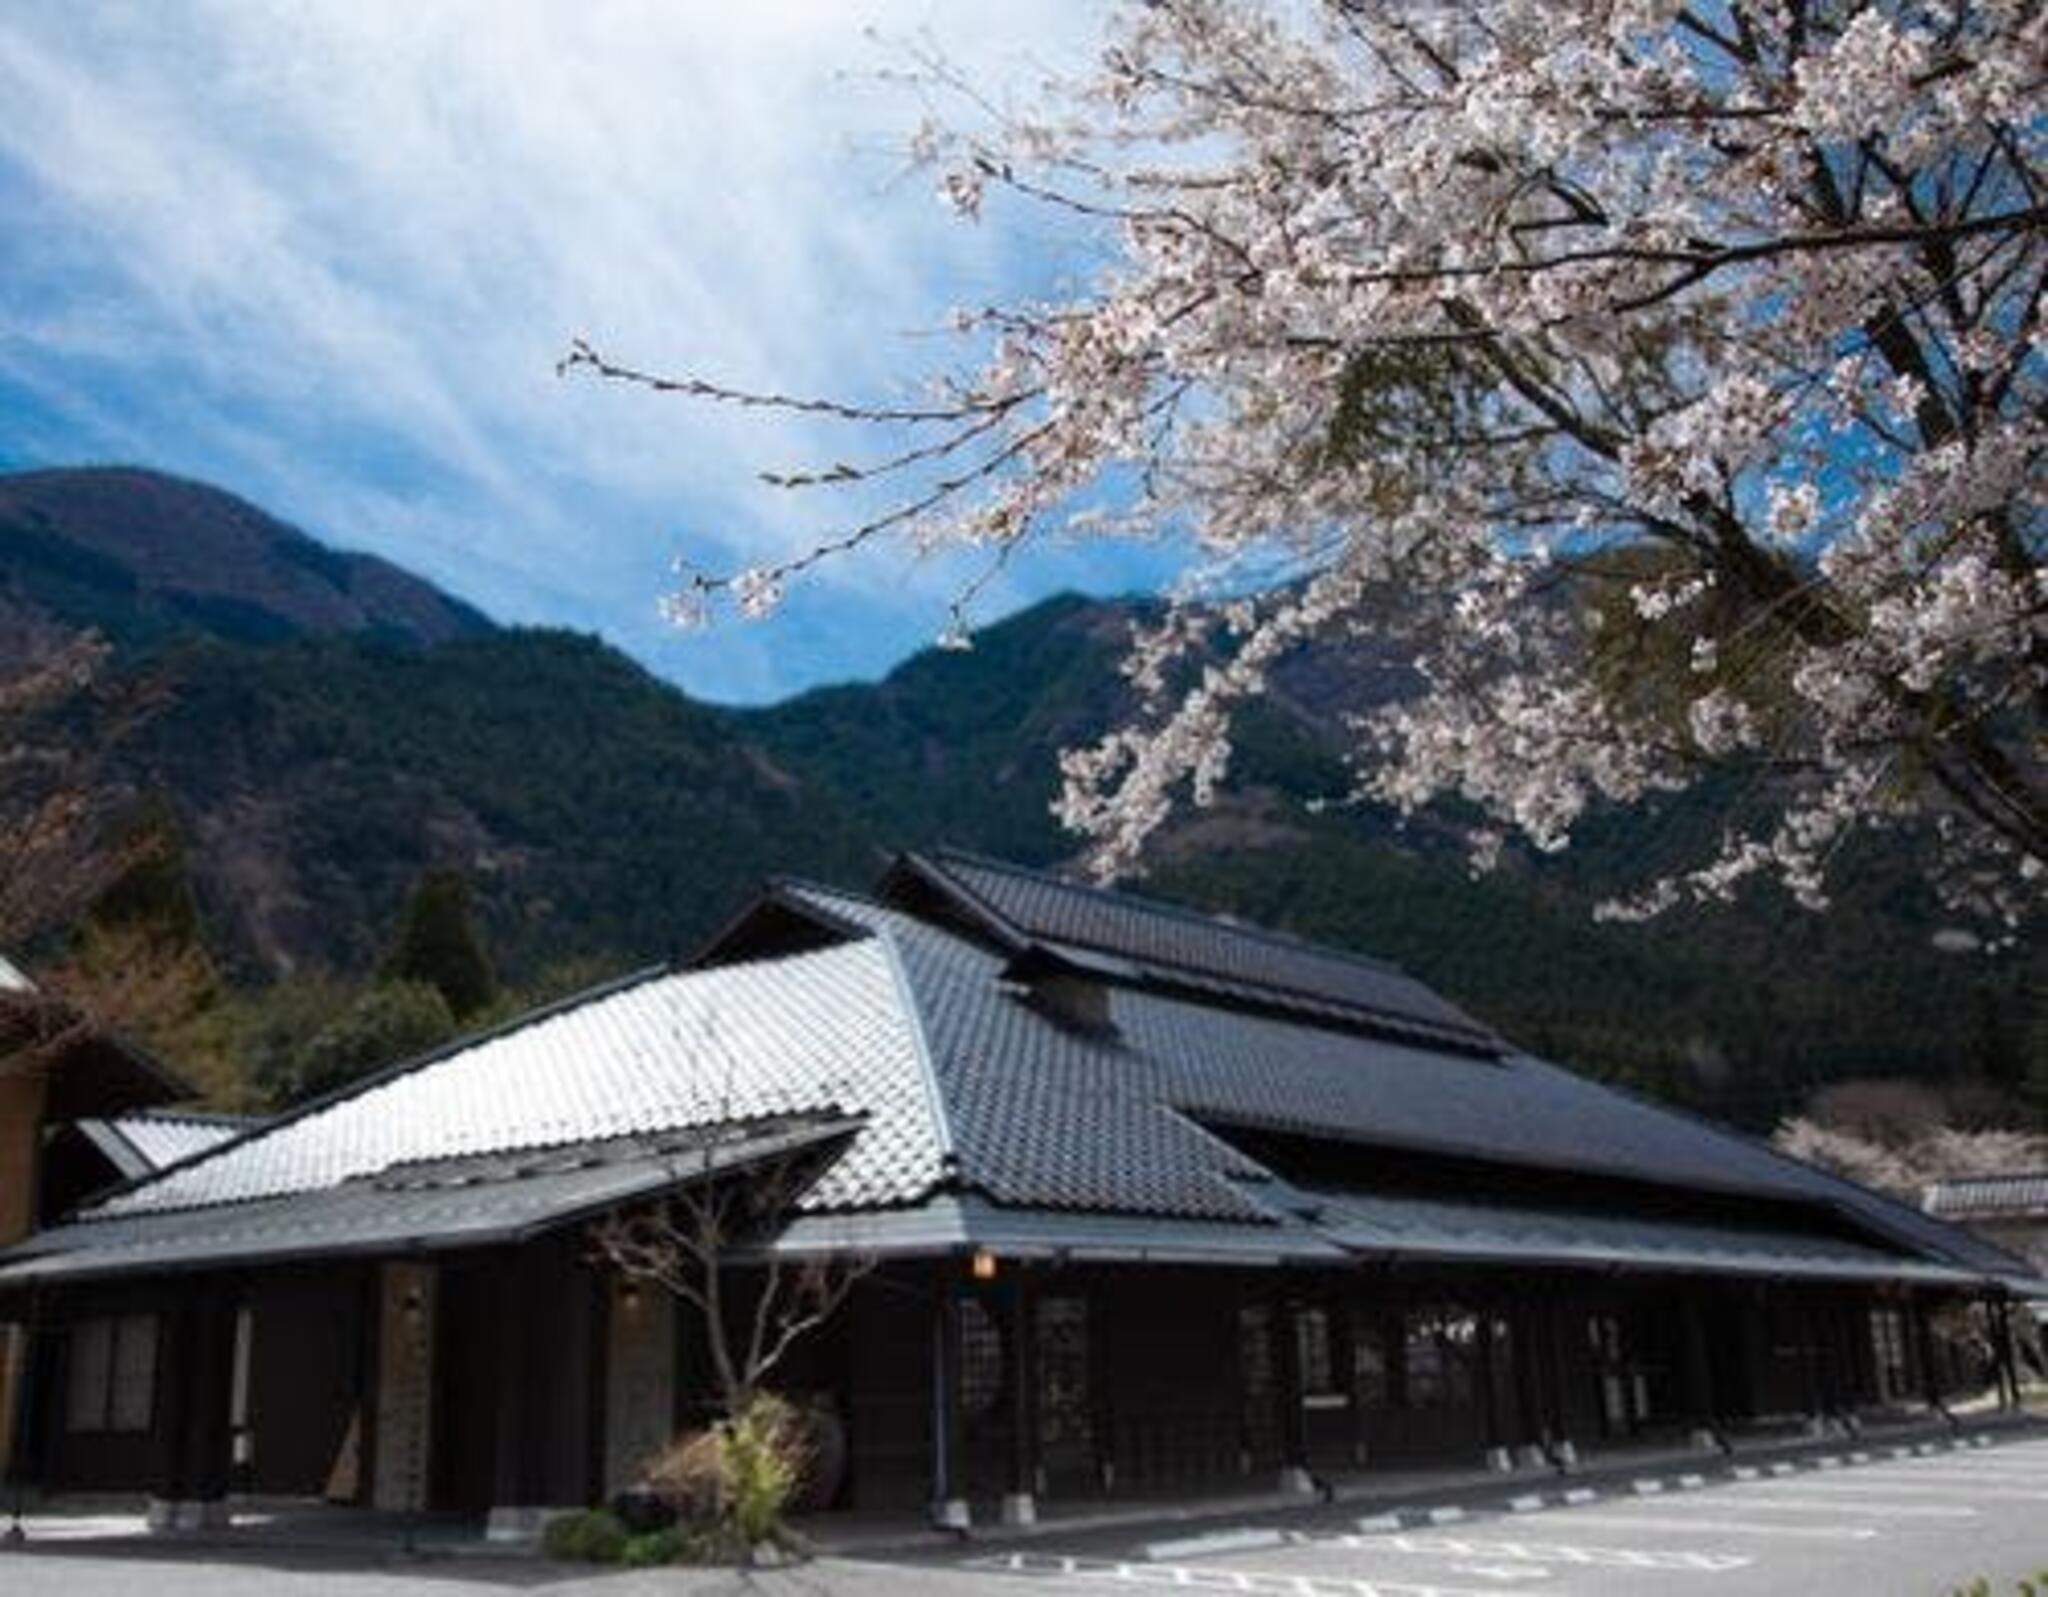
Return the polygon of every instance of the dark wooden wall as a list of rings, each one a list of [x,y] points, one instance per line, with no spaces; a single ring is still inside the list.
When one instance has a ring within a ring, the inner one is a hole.
[[[1304,1465],[1324,1474],[1426,1462],[1476,1464],[1487,1448],[1572,1439],[1582,1450],[1727,1421],[1855,1408],[1881,1396],[1869,1330],[1875,1293],[1862,1287],[1616,1277],[1587,1271],[1365,1270],[1323,1272],[1001,1262],[988,1281],[962,1258],[889,1266],[861,1282],[838,1319],[801,1344],[770,1384],[835,1408],[846,1426],[849,1465],[842,1506],[921,1506],[933,1491],[938,1351],[950,1353],[950,1492],[983,1500],[1023,1487],[1053,1496],[1197,1489]],[[364,1261],[48,1290],[34,1349],[31,1476],[54,1489],[189,1491],[205,1487],[226,1436],[221,1364],[238,1304],[251,1309],[253,1460],[234,1484],[265,1493],[319,1493],[351,1416],[370,1394],[376,1264]],[[440,1258],[431,1500],[449,1510],[591,1502],[601,1488],[605,1291],[571,1238]],[[156,1408],[148,1430],[129,1435],[77,1434],[64,1425],[68,1326],[91,1316],[143,1311],[164,1319]],[[703,1423],[712,1393],[698,1324],[679,1311],[676,1428]],[[1923,1304],[1894,1294],[1911,1332],[1912,1398],[1924,1395],[1923,1369],[1952,1380],[1956,1362],[1922,1341]],[[1064,1408],[1056,1426],[1047,1408],[1049,1305],[1057,1305]]]
[[[351,1421],[367,1397],[368,1268],[351,1262],[297,1267],[252,1277],[241,1295],[251,1314],[249,1420],[254,1432],[249,1466],[237,1483],[264,1495],[318,1496],[323,1493]]]

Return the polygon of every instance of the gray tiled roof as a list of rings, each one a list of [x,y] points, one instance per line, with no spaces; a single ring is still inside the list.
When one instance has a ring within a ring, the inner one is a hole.
[[[1479,1260],[1815,1279],[1917,1279],[1952,1284],[1972,1278],[1958,1269],[1904,1259],[1895,1253],[1792,1225],[1762,1226],[1570,1209],[1557,1206],[1348,1191],[1289,1189],[1287,1201],[1304,1201],[1313,1209],[1315,1227],[1354,1252],[1402,1259]]]
[[[1254,1127],[1383,1146],[1806,1203],[1842,1210],[1901,1245],[1999,1276],[2022,1268],[2001,1249],[1753,1141],[1519,1053],[1494,1061],[1460,1058],[1307,1021],[1224,1008],[1167,992],[1108,985],[1109,1028],[1099,1034],[1062,1027],[1003,979],[1009,957],[905,912],[840,890],[790,883],[787,898],[894,941],[920,1010],[963,1184],[1008,1205],[1248,1222],[1261,1211],[1235,1178],[1257,1167],[1202,1125]],[[1361,1184],[1370,1178],[1370,1152],[1361,1151]]]
[[[256,1118],[161,1110],[77,1122],[81,1131],[100,1148],[126,1177],[133,1178],[192,1158],[259,1127],[263,1122]]]
[[[1925,1191],[1924,1207],[1929,1214],[1955,1220],[2007,1218],[2048,1218],[2048,1172],[2027,1172],[2000,1175],[1956,1178],[1932,1182]]]
[[[646,1137],[623,1137],[540,1150],[404,1164],[318,1191],[290,1193],[236,1203],[80,1221],[38,1234],[14,1251],[0,1276],[7,1283],[109,1275],[127,1271],[476,1246],[515,1241],[703,1175],[786,1154],[847,1135],[857,1121],[828,1117]]]
[[[2001,1277],[2023,1270],[2010,1256],[1941,1223],[1719,1129],[1592,1083],[1524,1054],[1478,1059],[1332,1024],[1313,1013],[1219,1003],[1184,985],[1101,980],[1102,1025],[1062,1013],[1017,977],[1016,944],[967,934],[858,894],[788,882],[775,899],[847,939],[816,950],[646,975],[447,1049],[179,1164],[83,1212],[66,1246],[137,1246],[120,1227],[216,1207],[291,1205],[293,1227],[317,1232],[322,1204],[402,1207],[403,1194],[379,1183],[394,1170],[735,1123],[855,1116],[862,1124],[803,1201],[802,1227],[819,1234],[851,1212],[896,1211],[909,1236],[938,1203],[957,1203],[951,1221],[1005,1236],[1059,1232],[1187,1257],[1208,1237],[1221,1257],[1330,1257],[1336,1247],[1261,1201],[1274,1177],[1225,1139],[1234,1128],[1268,1128],[1357,1144],[1357,1188],[1372,1186],[1374,1149],[1423,1150],[1502,1164],[1566,1169],[1843,1209],[1904,1249]],[[1081,914],[1010,906],[1073,936],[1119,937]],[[1672,1235],[1665,1258],[1698,1257],[1733,1244]],[[514,1159],[508,1190],[536,1176]],[[188,1222],[202,1230],[242,1222],[203,1216]]]
[[[1114,1029],[1099,1036],[1065,1029],[1001,982],[1005,959],[902,912],[828,889],[798,886],[793,895],[895,939],[922,1012],[965,1181],[1007,1201],[1095,1208],[1147,1207],[1165,1212],[1243,1214],[1249,1204],[1228,1181],[1250,1162],[1193,1123],[1205,1120],[1671,1181],[1803,1195],[1796,1168],[1749,1143],[1727,1138],[1523,1055],[1496,1062],[1460,1060],[1343,1030],[1226,1009],[1152,991],[1112,988],[1107,996]],[[1079,1158],[1107,1167],[1098,1175],[1073,1168]],[[1102,1190],[1142,1179],[1149,1191]]]
[[[915,1028],[888,946],[869,940],[778,959],[691,972],[658,974],[473,1042],[247,1136],[88,1210],[100,1219],[328,1189],[408,1161],[541,1147],[715,1123],[826,1111],[866,1115],[869,1121],[856,1145],[805,1200],[818,1206],[905,1201],[939,1178],[939,1132]]]
[[[948,883],[1014,931],[1041,943],[1105,952],[1222,992],[1297,998],[1389,1019],[1495,1052],[1501,1044],[1494,1032],[1394,965],[1125,893],[1102,890],[954,850],[909,857],[917,868]]]

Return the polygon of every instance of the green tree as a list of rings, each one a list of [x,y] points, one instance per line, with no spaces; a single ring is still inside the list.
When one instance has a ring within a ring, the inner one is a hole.
[[[437,990],[455,1020],[463,1020],[488,1007],[499,993],[495,972],[475,926],[471,894],[466,880],[458,871],[442,870],[426,873],[416,885],[406,909],[394,946],[379,974],[385,982],[423,982]]]
[[[287,1079],[277,1083],[279,1098],[294,1101],[329,1092],[378,1069],[434,1047],[456,1033],[456,1019],[441,992],[429,983],[414,981],[386,981],[364,991],[342,1013],[316,1033],[296,1057]]]

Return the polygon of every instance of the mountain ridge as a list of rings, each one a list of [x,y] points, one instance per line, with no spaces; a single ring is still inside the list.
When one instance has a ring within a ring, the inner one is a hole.
[[[282,623],[267,632],[240,610],[166,606],[159,574],[64,589],[0,537],[0,600],[49,623],[110,625],[122,663],[163,678],[170,698],[120,752],[127,774],[177,817],[209,942],[238,983],[315,971],[368,971],[410,885],[426,870],[453,866],[471,878],[493,951],[514,975],[576,958],[633,966],[689,949],[767,877],[780,871],[863,887],[895,848],[947,843],[1039,867],[1067,864],[1077,847],[1050,815],[1057,749],[1095,736],[1127,703],[1119,661],[1136,606],[1062,594],[981,631],[971,652],[924,651],[875,682],[816,688],[770,707],[729,708],[696,701],[597,639],[563,630],[502,627],[412,599],[453,631],[433,638],[387,611],[285,607],[269,582],[219,587]],[[1753,1123],[1767,1120],[1814,1083],[1848,1074],[1964,1075],[1979,1054],[2010,1075],[2040,1048],[2028,1002],[2039,981],[2026,965],[1943,961],[1928,950],[1929,910],[1898,862],[1882,860],[1829,917],[1786,915],[1765,898],[1716,916],[1693,910],[1641,929],[1594,925],[1588,912],[1668,822],[1660,815],[1616,815],[1558,862],[1519,858],[1494,878],[1471,880],[1447,822],[1356,809],[1312,815],[1300,800],[1342,785],[1341,742],[1328,710],[1364,657],[1300,661],[1246,726],[1231,785],[1214,808],[1180,817],[1155,849],[1144,892],[1399,962],[1529,1047]],[[161,493],[129,473],[99,483],[142,537]],[[117,545],[101,535],[78,546],[118,568]],[[177,502],[188,510],[216,504],[183,485]],[[62,523],[45,515],[40,535],[62,541]]]
[[[218,636],[257,642],[336,631],[380,633],[428,645],[495,629],[480,611],[378,555],[334,549],[223,488],[138,467],[44,468],[0,475],[0,564],[11,584],[65,621],[98,627],[122,643],[159,639],[193,628]]]

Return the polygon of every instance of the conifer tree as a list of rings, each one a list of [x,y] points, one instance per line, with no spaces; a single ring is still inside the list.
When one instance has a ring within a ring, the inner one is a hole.
[[[435,870],[422,876],[413,890],[392,949],[379,974],[386,981],[426,983],[439,991],[455,1019],[464,1020],[487,1007],[500,991],[494,970],[474,923],[472,896],[466,879],[456,870]]]

